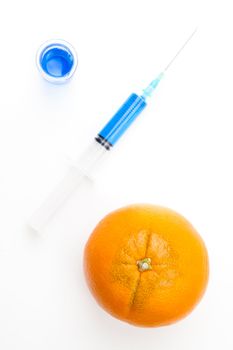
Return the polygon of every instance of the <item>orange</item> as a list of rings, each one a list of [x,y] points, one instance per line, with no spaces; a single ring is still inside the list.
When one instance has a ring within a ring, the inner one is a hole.
[[[149,205],[132,205],[115,211],[106,216],[95,228],[86,245],[84,256],[84,268],[87,282],[92,293],[96,300],[104,309],[117,318],[135,325],[149,327],[166,325],[174,322],[186,316],[195,306],[199,301],[203,294],[207,285],[208,277],[208,256],[206,248],[202,239],[190,223],[183,217],[170,209]]]

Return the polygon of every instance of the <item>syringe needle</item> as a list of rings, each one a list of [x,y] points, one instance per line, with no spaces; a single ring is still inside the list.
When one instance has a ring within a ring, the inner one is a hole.
[[[198,28],[195,28],[195,29],[187,39],[177,52],[169,62],[166,66],[162,72],[162,74],[166,72],[175,60],[183,50],[185,48],[189,41],[190,41],[197,31]]]
[[[147,97],[150,97],[153,92],[154,91],[161,80],[166,72],[175,60],[183,50],[194,35],[196,33],[197,29],[196,27],[195,29],[191,34],[173,57],[165,67],[163,71],[143,90],[142,98],[143,97],[146,101]]]

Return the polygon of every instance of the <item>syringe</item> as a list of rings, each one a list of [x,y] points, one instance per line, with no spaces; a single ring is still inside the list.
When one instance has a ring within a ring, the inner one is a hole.
[[[113,147],[124,133],[144,109],[147,105],[147,100],[156,88],[166,72],[171,65],[184,48],[194,35],[197,29],[195,29],[159,75],[144,89],[141,95],[134,93],[132,93],[129,97],[114,115],[97,135],[89,148],[85,151],[81,157],[68,173],[49,196],[42,205],[32,216],[29,221],[30,226],[37,231],[43,230],[50,219],[57,210],[77,187],[80,185],[85,177],[91,177],[96,167],[104,156],[110,152]]]

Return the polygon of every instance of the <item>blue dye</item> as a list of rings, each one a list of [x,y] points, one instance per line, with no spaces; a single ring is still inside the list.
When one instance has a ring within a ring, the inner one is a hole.
[[[125,102],[116,113],[103,128],[98,135],[104,140],[108,142],[109,144],[113,146],[139,115],[142,111],[147,105],[147,104],[144,98],[134,93],[125,101]]]
[[[50,76],[58,78],[63,77],[69,74],[73,66],[74,62],[74,58],[72,54],[68,48],[64,46],[59,44],[54,44],[56,45],[51,45],[46,48],[41,54],[40,59],[40,63],[43,70],[44,70],[46,74],[50,75]]]

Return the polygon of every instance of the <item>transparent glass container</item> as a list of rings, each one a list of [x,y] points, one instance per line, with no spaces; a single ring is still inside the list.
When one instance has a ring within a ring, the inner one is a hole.
[[[57,40],[53,39],[55,40],[50,40],[41,45],[37,52],[36,61],[37,66],[43,78],[51,83],[60,84],[67,82],[73,75],[77,67],[78,60],[77,59],[77,55],[72,45],[67,42],[63,40]]]

